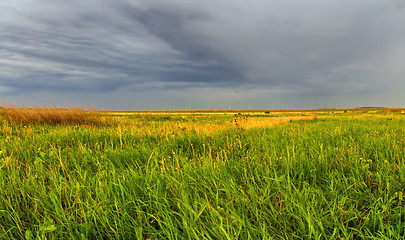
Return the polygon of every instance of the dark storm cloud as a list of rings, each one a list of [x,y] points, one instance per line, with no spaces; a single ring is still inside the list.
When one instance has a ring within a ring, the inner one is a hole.
[[[76,92],[108,92],[125,89],[135,92],[158,90],[182,91],[197,87],[209,89],[220,88],[225,92],[265,90],[283,94],[289,90],[298,97],[308,98],[312,96],[345,93],[387,91],[391,89],[405,88],[403,64],[405,54],[405,6],[402,0],[319,1],[277,0],[248,2],[240,0],[197,1],[179,0],[166,1],[158,0],[139,1],[121,0],[56,1],[46,0],[11,0],[0,3],[0,92],[13,94],[31,91]]]
[[[177,29],[176,21],[181,22],[181,18],[176,19],[175,15],[156,12],[152,10],[142,11],[134,5],[124,1],[91,1],[94,5],[83,6],[70,3],[43,1],[37,1],[45,4],[43,9],[33,5],[28,9],[24,9],[25,13],[15,15],[13,21],[0,25],[0,40],[3,46],[2,52],[4,65],[3,70],[7,68],[14,68],[17,73],[12,76],[3,75],[0,80],[3,85],[11,88],[28,90],[45,89],[60,91],[72,90],[77,91],[103,91],[132,86],[132,89],[142,89],[142,83],[146,81],[167,82],[184,82],[185,84],[222,82],[240,77],[231,67],[209,56],[201,56],[208,51],[200,49],[198,45],[193,46],[191,35],[188,40],[186,34]],[[160,30],[158,24],[162,25]]]

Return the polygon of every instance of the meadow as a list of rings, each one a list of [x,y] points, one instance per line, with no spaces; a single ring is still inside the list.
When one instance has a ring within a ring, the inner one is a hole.
[[[405,117],[403,110],[382,109],[358,110],[215,112],[95,112],[78,109],[62,110],[58,109],[14,109],[1,109],[0,126],[0,239],[402,239],[405,234]],[[75,112],[71,118],[69,112]]]

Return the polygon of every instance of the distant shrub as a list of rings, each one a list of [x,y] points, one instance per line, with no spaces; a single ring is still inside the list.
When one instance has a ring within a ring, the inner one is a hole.
[[[270,111],[265,111],[265,114],[270,114]]]
[[[6,119],[12,123],[25,125],[32,124],[38,124],[61,125],[103,125],[108,123],[107,119],[102,117],[100,112],[93,110],[85,110],[80,107],[71,107],[66,109],[53,107],[46,107],[42,108],[36,107],[31,108],[25,107],[18,107],[11,105],[7,105],[9,106],[2,107],[2,111]]]

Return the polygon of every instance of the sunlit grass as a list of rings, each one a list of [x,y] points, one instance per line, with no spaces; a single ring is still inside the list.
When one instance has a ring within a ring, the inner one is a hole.
[[[87,111],[80,107],[61,108],[51,107],[34,107],[30,108],[26,107],[20,107],[12,105],[2,106],[1,111],[6,119],[15,124],[20,124],[24,125],[33,124],[65,125],[95,125],[106,124],[107,122],[106,118],[101,116],[99,112],[95,110]]]
[[[328,114],[313,116],[251,116],[247,114],[183,115],[158,114],[117,116],[114,125],[13,124],[8,121],[0,121],[0,178],[0,239],[401,239],[405,234],[405,115],[398,113],[387,113],[375,118],[375,113]]]

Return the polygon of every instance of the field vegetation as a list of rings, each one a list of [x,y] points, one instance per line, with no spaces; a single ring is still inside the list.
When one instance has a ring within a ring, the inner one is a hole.
[[[100,125],[107,124],[106,118],[101,117],[100,112],[93,110],[86,110],[80,107],[71,107],[66,109],[53,107],[34,107],[30,108],[26,107],[21,107],[12,105],[8,105],[1,108],[3,114],[6,119],[10,122],[16,124],[27,125],[31,124],[66,125]]]
[[[174,112],[130,112],[120,113],[79,111],[81,115],[73,120],[49,120],[53,114],[65,116],[71,110],[45,109],[20,110],[2,108],[0,126],[0,239],[402,239],[405,234],[405,113],[388,109],[368,110],[277,111],[235,112]],[[41,120],[28,121],[23,119],[37,119],[37,114]]]

